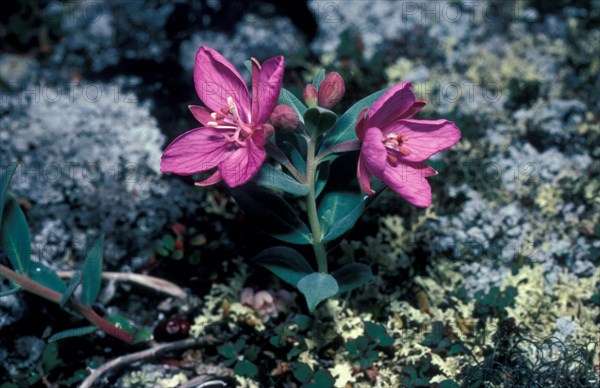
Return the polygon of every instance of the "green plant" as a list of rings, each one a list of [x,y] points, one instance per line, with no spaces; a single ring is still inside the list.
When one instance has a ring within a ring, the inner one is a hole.
[[[288,361],[296,358],[299,354],[308,349],[305,337],[305,333],[312,325],[312,319],[305,315],[299,314],[294,317],[291,323],[284,323],[277,326],[274,330],[275,335],[271,336],[269,340],[270,344],[279,349],[285,349],[290,348],[286,356]]]
[[[0,275],[8,279],[12,288],[3,295],[25,290],[58,304],[69,312],[75,311],[81,315],[93,325],[70,330],[54,334],[50,339],[51,341],[69,337],[87,334],[99,329],[110,335],[129,343],[133,343],[137,340],[147,340],[147,336],[136,337],[132,330],[128,332],[116,324],[97,314],[92,308],[100,290],[102,270],[103,248],[103,237],[98,238],[86,256],[82,270],[72,277],[70,282],[67,286],[55,272],[43,264],[31,261],[31,246],[28,226],[25,216],[18,203],[8,192],[8,187],[18,164],[13,164],[0,174],[0,247],[13,269],[0,264]],[[81,298],[75,298],[73,294],[77,286],[81,286]]]
[[[294,377],[302,384],[301,387],[304,388],[330,388],[334,387],[335,381],[332,375],[328,371],[324,370],[320,370],[314,371],[308,364],[301,362],[297,362],[292,369]]]
[[[365,370],[371,368],[374,362],[378,360],[379,358],[380,349],[389,347],[393,345],[393,338],[388,335],[383,325],[370,322],[365,322],[364,324],[365,334],[360,336],[357,338],[346,343],[346,347],[352,364],[357,370]]]
[[[253,363],[257,358],[259,350],[256,346],[250,345],[248,346],[242,337],[232,344],[225,344],[217,348],[219,355],[225,358],[224,365],[229,366],[234,365],[234,370],[235,374],[244,377],[254,377],[258,372],[258,367]]]

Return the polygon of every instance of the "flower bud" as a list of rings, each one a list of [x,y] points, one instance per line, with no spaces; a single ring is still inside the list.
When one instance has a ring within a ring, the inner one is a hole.
[[[318,94],[316,89],[314,85],[310,84],[307,84],[304,90],[302,95],[305,103],[306,103],[308,107],[317,106],[318,98]]]
[[[275,107],[270,117],[271,122],[274,127],[278,131],[285,133],[293,131],[297,127],[299,123],[299,119],[296,111],[287,105],[282,104]]]
[[[318,94],[318,102],[319,106],[328,109],[332,108],[339,103],[343,96],[345,92],[345,84],[343,79],[338,72],[330,72],[322,82],[319,87]]]

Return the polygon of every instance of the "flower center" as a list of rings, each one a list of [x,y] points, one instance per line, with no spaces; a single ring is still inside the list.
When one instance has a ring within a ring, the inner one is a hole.
[[[395,133],[391,133],[386,135],[382,137],[382,142],[387,149],[393,150],[405,156],[410,155],[411,151],[404,145],[410,138],[406,135],[400,135]],[[394,165],[398,162],[398,156],[394,153],[388,151],[387,158],[390,163]]]
[[[228,107],[222,107],[220,112],[211,112],[211,118],[215,121],[208,122],[207,125],[215,128],[222,129],[233,130],[234,134],[223,134],[225,140],[234,144],[239,147],[245,147],[247,139],[252,136],[254,130],[252,125],[244,123],[241,119],[236,105],[231,96],[227,97]]]

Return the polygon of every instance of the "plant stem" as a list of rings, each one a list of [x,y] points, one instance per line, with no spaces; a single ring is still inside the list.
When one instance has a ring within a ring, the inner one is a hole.
[[[26,276],[17,273],[7,267],[0,265],[0,275],[9,279],[22,288],[30,292],[48,300],[60,304],[63,294],[46,287]],[[133,343],[135,339],[134,335],[126,332],[118,328],[100,316],[90,307],[72,298],[71,303],[72,307],[85,317],[89,321],[107,334],[129,343]]]
[[[307,139],[308,150],[307,153],[307,162],[306,177],[309,188],[309,191],[307,197],[307,208],[309,224],[311,229],[313,240],[313,246],[319,272],[327,273],[327,260],[325,246],[322,240],[322,233],[317,211],[315,190],[316,180],[316,174],[317,164],[315,160],[315,150],[316,136]]]

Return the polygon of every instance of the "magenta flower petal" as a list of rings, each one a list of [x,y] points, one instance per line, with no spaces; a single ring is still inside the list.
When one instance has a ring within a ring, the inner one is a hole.
[[[386,164],[387,155],[386,148],[382,142],[383,135],[380,129],[374,127],[366,130],[361,147],[361,154],[364,163],[368,171],[374,176],[379,179],[382,179]]]
[[[177,138],[167,147],[162,156],[161,161],[161,171],[166,172],[175,173],[181,175],[189,175],[208,170],[216,166],[233,150],[232,145],[223,141],[224,132],[210,127],[202,127],[187,132],[181,135]]]
[[[202,187],[212,185],[217,183],[221,181],[222,179],[219,171],[217,169],[211,176],[204,180],[199,182],[195,182],[194,185]]]
[[[363,160],[363,156],[360,154],[358,162],[358,169],[357,174],[359,182],[361,189],[365,194],[370,195],[375,194],[375,191],[371,188],[370,177],[369,172]]]
[[[403,146],[411,152],[407,155],[396,152],[395,154],[401,161],[414,162],[420,162],[443,150],[447,149],[456,144],[461,136],[460,131],[453,122],[445,120],[400,120],[384,130],[384,134],[393,133],[401,135],[405,135],[409,138],[404,142]]]
[[[226,184],[230,187],[235,187],[244,184],[254,177],[259,170],[266,157],[266,152],[264,148],[258,146],[252,141],[247,141],[246,146],[238,149],[233,152],[225,159],[220,163],[218,167],[222,177]]]
[[[411,118],[426,106],[427,102],[428,101],[422,100],[416,100],[414,104],[403,114],[403,118],[405,119],[409,119]]]
[[[438,174],[435,170],[424,163],[400,163],[395,166],[388,165],[384,173],[383,180],[390,188],[412,204],[419,207],[428,207],[432,204],[431,188],[426,178]]]
[[[220,54],[216,50],[203,46],[197,51],[194,69],[194,81],[196,90],[200,98],[208,108],[215,112],[221,112],[221,108],[229,108],[227,98],[232,97],[233,101],[236,105],[240,116],[249,123],[250,107],[250,96],[248,90],[244,81],[234,66],[230,63]]]
[[[188,107],[196,120],[198,120],[202,125],[207,126],[209,122],[214,121],[211,116],[211,111],[205,107],[201,106],[193,105],[189,105]]]
[[[391,88],[375,101],[371,107],[367,115],[367,126],[382,128],[386,128],[388,125],[404,116],[415,103],[416,99],[412,91],[412,86],[410,82],[403,82]]]
[[[283,79],[284,69],[284,58],[281,56],[271,58],[263,63],[262,67],[259,67],[257,61],[252,60],[253,71],[252,88],[253,92],[252,101],[252,122],[256,125],[260,125],[264,123],[268,120],[278,101]]]
[[[357,121],[355,127],[355,133],[361,142],[364,136],[365,130],[366,113],[368,112],[369,108],[363,108],[357,117]]]

